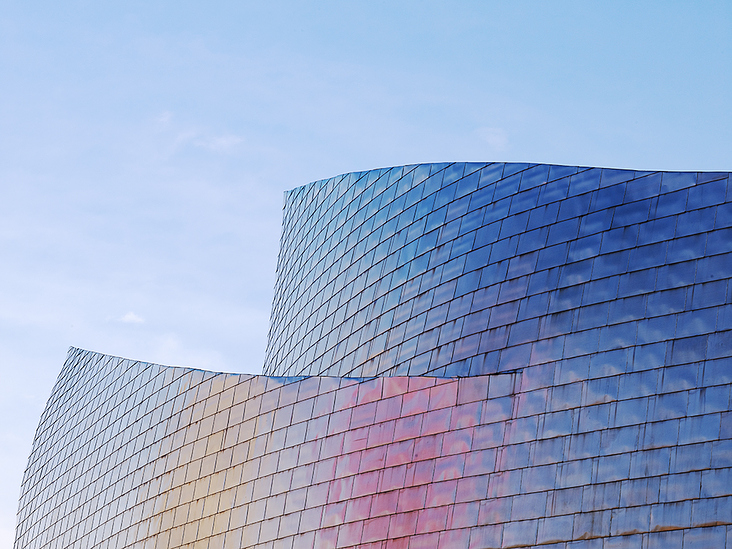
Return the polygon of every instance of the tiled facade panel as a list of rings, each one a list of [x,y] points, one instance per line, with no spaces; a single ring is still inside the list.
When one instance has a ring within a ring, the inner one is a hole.
[[[732,206],[728,173],[672,173],[522,164],[458,164],[408,166],[349,174],[297,188],[286,195],[280,257],[265,371],[269,375],[328,375],[362,377],[377,375],[480,375],[546,363],[556,368],[576,358],[594,370],[606,369],[618,373],[660,366],[695,365],[732,356]]]
[[[170,549],[314,549],[356,546],[375,549],[552,547],[558,549],[732,548],[732,200],[728,173],[667,173],[517,164],[442,164],[401,167],[341,176],[293,190],[286,197],[277,282],[265,369],[268,376],[221,374],[135,362],[72,348],[42,417],[22,485],[15,549],[99,548]]]
[[[654,346],[634,359],[594,361],[586,355],[519,368],[514,371],[466,378],[390,377],[359,379],[324,377],[290,378],[221,374],[135,362],[72,349],[39,425],[22,488],[15,549],[67,548],[308,549],[358,546],[372,549],[475,548],[543,546],[555,548],[732,548],[732,369],[728,358],[715,358],[714,333],[704,346]],[[665,367],[668,352],[694,358],[701,347],[707,356]],[[692,304],[696,290],[682,286]]]

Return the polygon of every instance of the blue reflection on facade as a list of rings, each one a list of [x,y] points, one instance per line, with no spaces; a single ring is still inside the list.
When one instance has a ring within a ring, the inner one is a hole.
[[[331,547],[416,548],[546,547],[571,549],[732,547],[732,202],[728,173],[671,173],[523,164],[431,164],[348,174],[298,188],[286,194],[281,248],[264,376],[221,374],[135,362],[72,348],[42,417],[23,483],[15,549],[57,547],[322,549]]]
[[[273,375],[337,375],[341,376],[406,375],[464,376],[487,374],[543,364],[559,368],[568,361],[583,362],[587,368],[610,363],[619,372],[641,371],[653,367],[726,359],[732,352],[731,289],[727,283],[732,273],[732,215],[728,173],[673,173],[523,164],[471,164],[459,163],[410,166],[348,174],[298,188],[286,194],[281,248],[265,373]]]

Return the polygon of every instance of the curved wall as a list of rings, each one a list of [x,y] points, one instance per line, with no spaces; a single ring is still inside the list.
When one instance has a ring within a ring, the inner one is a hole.
[[[552,166],[454,164],[417,166],[352,174],[297,189],[287,195],[275,299],[265,372],[287,377],[224,374],[135,362],[72,348],[41,419],[22,486],[15,549],[180,548],[322,549],[354,546],[376,549],[551,547],[555,549],[668,548],[732,547],[732,209],[728,174],[648,173]]]
[[[320,549],[357,546],[371,549],[476,548],[545,546],[555,548],[720,548],[732,545],[732,416],[729,411],[732,376],[729,364],[715,363],[646,371],[578,381],[571,371],[528,368],[518,372],[466,378],[394,377],[359,379],[317,377],[291,378],[222,374],[136,362],[72,349],[39,425],[23,484],[15,549],[63,548]]]
[[[732,208],[728,173],[639,172],[608,169],[519,164],[457,164],[408,166],[348,174],[295,189],[286,195],[281,245],[265,372],[272,375],[476,375],[577,358],[594,368],[640,369],[732,355],[732,285]]]

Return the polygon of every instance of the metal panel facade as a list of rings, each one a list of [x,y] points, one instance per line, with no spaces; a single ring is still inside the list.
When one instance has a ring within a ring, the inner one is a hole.
[[[355,546],[376,549],[543,547],[570,549],[732,547],[732,222],[728,174],[643,172],[517,164],[445,164],[402,167],[342,176],[296,189],[287,194],[275,300],[264,376],[224,374],[135,362],[72,348],[41,419],[23,482],[15,548],[221,548],[314,549]]]
[[[732,208],[728,173],[671,173],[521,164],[462,164],[399,167],[345,175],[301,187],[287,194],[277,279],[265,373],[272,375],[329,375],[363,377],[375,375],[478,375],[576,359],[591,370],[608,369],[620,372],[724,358],[732,354],[732,286]]]

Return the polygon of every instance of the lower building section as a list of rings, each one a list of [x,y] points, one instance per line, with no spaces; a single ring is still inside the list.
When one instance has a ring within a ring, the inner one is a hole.
[[[317,549],[353,546],[384,549],[525,547],[539,545],[561,548],[732,548],[732,415],[729,410],[732,369],[729,358],[663,366],[653,359],[606,363],[582,357],[467,378],[403,377],[360,378],[311,377],[293,378],[224,374],[135,362],[72,348],[40,422],[22,488],[15,549],[65,548],[206,549],[224,548]]]

